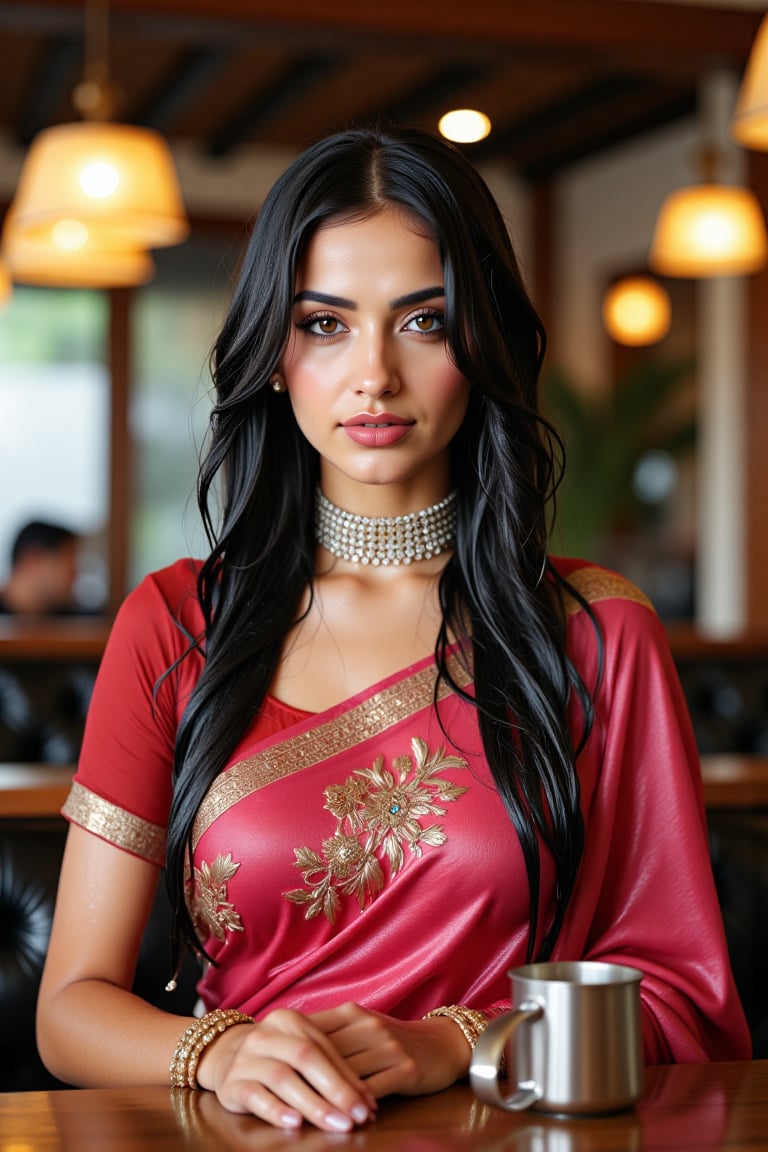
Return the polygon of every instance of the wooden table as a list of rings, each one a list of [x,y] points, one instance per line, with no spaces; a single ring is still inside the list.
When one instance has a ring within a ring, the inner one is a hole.
[[[0,764],[0,816],[57,815],[70,787],[74,766],[27,764]],[[739,808],[768,807],[768,757],[729,755],[709,755],[701,758],[705,802],[708,808]]]
[[[760,756],[727,755],[702,755],[701,760],[705,802],[708,808],[747,808],[768,806],[768,757]]]
[[[98,1089],[0,1095],[0,1149],[29,1152],[198,1152],[265,1152],[288,1148],[302,1152],[331,1152],[342,1148],[354,1152],[507,1152],[707,1152],[711,1150],[768,1151],[768,1060],[742,1063],[661,1067],[646,1070],[646,1094],[633,1111],[609,1117],[562,1119],[532,1112],[511,1114],[479,1104],[465,1083],[427,1098],[382,1100],[378,1121],[349,1135],[329,1135],[308,1127],[297,1133],[286,1133],[269,1127],[255,1118],[226,1113],[210,1093],[151,1088]]]
[[[69,791],[75,769],[73,765],[54,765],[23,763],[19,764],[1,763],[0,768],[0,817],[29,817],[58,815]]]

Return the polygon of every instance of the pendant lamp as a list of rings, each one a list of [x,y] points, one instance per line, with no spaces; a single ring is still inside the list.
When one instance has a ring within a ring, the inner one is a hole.
[[[89,0],[86,33],[86,70],[83,82],[74,90],[73,101],[84,120],[44,129],[33,141],[24,163],[12,207],[13,233],[20,243],[29,242],[40,262],[57,226],[63,221],[78,224],[87,231],[87,248],[98,261],[97,252],[104,253],[103,268],[107,267],[111,255],[114,269],[132,267],[147,269],[147,260],[136,257],[135,250],[174,245],[185,239],[189,229],[172,157],[163,137],[151,130],[111,121],[117,94],[108,79],[106,60],[107,0]],[[55,274],[60,274],[62,256],[54,250],[51,257]]]
[[[59,220],[47,231],[34,236],[18,233],[12,208],[7,215],[2,234],[2,249],[12,276],[16,282],[55,287],[73,287],[98,289],[134,286],[148,282],[154,274],[154,264],[146,248],[110,249],[95,241],[84,224],[77,219]]]
[[[746,148],[758,150],[768,150],[768,16],[765,16],[760,25],[749,58],[737,99],[735,112],[731,124],[731,134],[738,143]]]
[[[17,232],[32,239],[45,238],[59,219],[79,220],[87,227],[94,241],[106,248],[133,246],[151,248],[177,244],[186,237],[188,230],[172,160],[163,139],[153,131],[128,125],[98,122],[81,122],[52,127],[41,132],[31,144],[19,181],[14,207]]]
[[[756,196],[747,187],[718,183],[713,179],[718,161],[716,152],[703,152],[700,161],[705,177],[702,183],[673,191],[664,202],[657,218],[649,258],[650,267],[656,272],[668,276],[698,278],[749,274],[759,271],[768,261],[768,239],[762,210]]]
[[[9,303],[12,292],[12,284],[9,266],[5,260],[0,259],[0,311]]]
[[[622,345],[641,347],[658,343],[669,331],[671,320],[671,306],[668,292],[655,278],[645,275],[625,276],[610,286],[603,299],[603,319],[606,329],[613,340]]]

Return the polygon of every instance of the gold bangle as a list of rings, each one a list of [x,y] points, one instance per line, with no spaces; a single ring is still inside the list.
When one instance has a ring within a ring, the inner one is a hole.
[[[452,1019],[462,1031],[472,1050],[490,1022],[491,1018],[480,1011],[460,1005],[449,1005],[430,1010],[422,1019],[441,1016]],[[506,1052],[502,1057],[499,1071],[502,1076],[506,1076]]]
[[[171,1059],[169,1071],[171,1087],[178,1088],[188,1087],[193,1089],[199,1087],[196,1075],[200,1057],[205,1048],[220,1034],[235,1025],[243,1023],[254,1023],[254,1018],[235,1009],[216,1009],[195,1020],[183,1033]]]
[[[437,1007],[426,1014],[423,1019],[442,1016],[449,1018],[460,1028],[470,1047],[473,1050],[479,1038],[483,1033],[489,1022],[486,1016],[481,1011],[459,1005]]]

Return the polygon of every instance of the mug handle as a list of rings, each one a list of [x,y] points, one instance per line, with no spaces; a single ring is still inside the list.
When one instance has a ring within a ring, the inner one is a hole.
[[[471,1086],[476,1095],[486,1103],[508,1110],[517,1111],[528,1107],[541,1097],[542,1089],[534,1080],[518,1082],[513,1068],[508,1068],[509,1080],[515,1084],[515,1091],[510,1095],[503,1095],[499,1088],[499,1071],[508,1041],[519,1026],[527,1022],[532,1022],[542,1017],[544,1010],[540,1004],[534,1001],[525,1001],[516,1009],[490,1022],[477,1041],[472,1054],[469,1073]]]

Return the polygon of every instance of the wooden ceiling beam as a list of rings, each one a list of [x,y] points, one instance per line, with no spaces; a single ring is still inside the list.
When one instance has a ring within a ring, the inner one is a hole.
[[[407,90],[397,101],[387,106],[371,108],[369,112],[369,118],[377,118],[384,122],[396,123],[420,118],[434,108],[445,106],[446,101],[456,100],[464,89],[487,77],[488,73],[487,68],[464,63],[450,66],[427,76],[424,81]]]
[[[528,114],[519,123],[495,129],[493,135],[473,150],[476,155],[481,156],[490,148],[499,144],[514,151],[533,144],[546,147],[552,137],[570,135],[582,122],[603,112],[605,108],[625,99],[650,92],[653,87],[649,79],[643,76],[611,75],[602,77],[588,86],[584,86],[560,100]]]
[[[339,59],[327,56],[312,56],[295,60],[287,66],[267,89],[256,93],[251,101],[245,104],[235,116],[219,130],[208,146],[210,156],[221,157],[231,152],[240,145],[253,140],[264,127],[322,83],[333,69],[339,66]]]
[[[692,90],[662,102],[652,103],[632,116],[625,115],[619,123],[607,124],[600,128],[593,128],[588,136],[583,134],[568,141],[553,145],[548,153],[541,153],[537,156],[524,155],[518,156],[518,166],[521,176],[530,181],[536,183],[560,173],[567,167],[610,150],[677,121],[695,116],[697,101],[696,92]]]
[[[20,109],[16,141],[23,147],[27,147],[38,132],[54,121],[56,111],[66,99],[70,101],[75,85],[82,79],[83,57],[82,45],[72,40],[57,38],[46,41],[36,67],[31,74]]]
[[[162,132],[168,131],[189,106],[199,99],[209,85],[215,83],[217,77],[231,61],[233,49],[222,46],[205,47],[197,46],[182,53],[164,79],[162,85],[144,102],[144,106],[131,119],[135,122]]]
[[[745,62],[761,18],[760,12],[700,5],[679,5],[650,0],[538,0],[534,3],[512,3],[508,0],[473,0],[472,4],[453,5],[441,0],[387,0],[386,4],[351,3],[347,0],[325,0],[321,6],[314,0],[247,0],[110,0],[110,20],[115,25],[135,16],[146,32],[165,23],[184,23],[191,30],[196,22],[261,26],[265,32],[280,30],[311,34],[313,38],[344,35],[386,36],[438,46],[443,43],[492,46],[496,50],[515,44],[558,46],[578,50],[594,47],[604,51],[614,49],[626,59],[639,54],[695,59],[709,58],[738,65]],[[50,21],[51,27],[68,17],[82,25],[84,0],[17,0],[4,6],[1,25],[23,27],[30,22]]]

